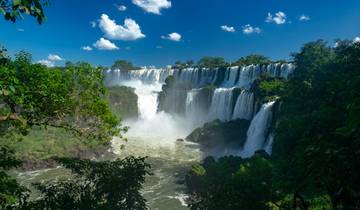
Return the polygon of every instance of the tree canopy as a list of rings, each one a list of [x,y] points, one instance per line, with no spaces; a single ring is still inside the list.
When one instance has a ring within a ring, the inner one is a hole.
[[[211,68],[209,69],[218,68],[227,67],[229,65],[225,60],[224,58],[220,57],[202,57],[198,62],[198,66],[202,68]]]
[[[135,66],[132,63],[132,62],[124,60],[119,60],[115,61],[111,68],[112,69],[128,70],[135,70],[140,68]]]
[[[45,18],[43,7],[48,5],[49,4],[49,0],[0,0],[0,13],[4,15],[5,20],[9,21],[14,22],[18,21],[19,19],[23,19],[23,14],[29,15],[35,18],[40,25],[44,20]]]
[[[254,55],[247,55],[249,56],[239,58],[238,60],[231,64],[234,66],[245,66],[255,64],[268,64],[272,62],[270,59],[262,55],[252,54]]]

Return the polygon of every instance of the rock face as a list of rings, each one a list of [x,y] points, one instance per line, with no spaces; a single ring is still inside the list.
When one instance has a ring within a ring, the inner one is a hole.
[[[220,120],[216,120],[210,123],[206,123],[203,127],[195,129],[190,135],[186,137],[186,140],[198,143],[207,148],[221,147],[242,148],[246,140],[248,127],[249,129],[250,122],[249,120],[239,119],[240,120],[235,120],[227,122],[221,122]]]

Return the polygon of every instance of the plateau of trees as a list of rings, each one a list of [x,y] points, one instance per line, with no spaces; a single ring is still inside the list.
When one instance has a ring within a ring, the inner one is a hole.
[[[305,44],[299,52],[292,55],[296,68],[288,81],[264,78],[256,83],[257,93],[264,98],[276,97],[280,104],[277,116],[273,149],[273,154],[270,158],[261,152],[249,159],[244,160],[238,157],[224,157],[216,161],[211,158],[205,159],[202,164],[193,167],[187,177],[187,184],[190,194],[189,202],[192,209],[227,209],[231,210],[244,209],[299,209],[303,210],[316,209],[353,210],[360,209],[360,98],[360,43],[355,43],[348,41],[338,41],[337,47],[331,47],[322,40]]]
[[[111,65],[111,69],[118,69],[127,71],[130,70],[136,70],[140,68],[135,66],[134,66],[132,62],[125,60],[116,60],[112,66]]]

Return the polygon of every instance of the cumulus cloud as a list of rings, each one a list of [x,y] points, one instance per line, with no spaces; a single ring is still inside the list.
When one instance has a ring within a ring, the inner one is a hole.
[[[353,39],[353,43],[360,43],[360,37],[356,37]]]
[[[299,18],[300,21],[309,21],[310,19],[310,17],[304,14],[302,14]]]
[[[235,32],[236,31],[234,27],[230,26],[224,25],[220,27],[221,29],[222,30],[226,32]]]
[[[95,28],[97,25],[98,24],[94,21],[91,21],[90,24],[92,28]]]
[[[44,60],[39,60],[37,63],[44,65],[48,67],[54,67],[55,65],[56,64],[52,61],[43,59]]]
[[[127,10],[127,7],[124,5],[119,5],[115,4],[115,7],[119,10],[117,11],[121,11],[122,12]]]
[[[94,49],[92,47],[88,46],[84,46],[83,45],[82,50],[87,51],[91,51]]]
[[[48,56],[48,60],[53,61],[59,61],[63,60],[59,55],[53,54],[49,54]]]
[[[254,27],[249,24],[246,25],[241,28],[244,30],[242,30],[244,34],[249,34],[256,33],[258,34],[262,32],[262,30],[258,27]]]
[[[93,44],[93,48],[94,47],[100,50],[115,50],[119,49],[115,44],[108,40],[104,38],[101,38]]]
[[[159,15],[161,14],[161,10],[170,8],[172,5],[171,1],[165,0],[132,0],[132,3],[138,6],[148,13],[151,13]]]
[[[125,19],[123,27],[122,25],[118,25],[115,21],[110,19],[108,15],[104,14],[102,14],[100,19],[99,22],[99,26],[101,30],[105,33],[105,37],[110,38],[108,39],[119,40],[130,41],[140,39],[145,37],[145,36],[141,31],[140,26],[133,20],[129,18]]]
[[[286,19],[287,17],[285,13],[281,11],[278,12],[273,15],[270,13],[268,13],[268,15],[265,21],[268,23],[272,23],[273,22],[277,24],[282,24],[286,23]]]
[[[172,41],[178,42],[181,41],[182,36],[178,33],[174,32],[172,33],[171,33],[165,36],[161,36],[162,39],[166,39]]]

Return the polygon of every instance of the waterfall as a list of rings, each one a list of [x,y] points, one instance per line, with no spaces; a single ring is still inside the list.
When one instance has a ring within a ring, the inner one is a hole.
[[[234,86],[236,82],[237,76],[239,69],[240,68],[236,66],[234,67],[228,68],[226,71],[225,77],[224,81],[222,85],[224,87],[232,87]]]
[[[249,87],[252,82],[254,79],[254,71],[258,70],[257,69],[257,66],[254,65],[251,65],[247,66],[241,67],[239,75],[239,78],[237,83],[236,86],[245,88]]]
[[[192,90],[187,93],[186,104],[185,118],[189,123],[191,127],[195,127],[202,126],[203,124],[206,120],[206,110],[204,106],[203,108],[203,104],[200,97],[201,90],[199,89],[196,89]]]
[[[210,121],[218,119],[222,121],[229,121],[231,118],[233,110],[233,88],[228,89],[224,88],[217,88],[214,93],[211,104],[209,114],[209,119]]]
[[[241,156],[245,158],[247,157],[251,157],[255,152],[261,149],[263,149],[266,138],[267,133],[272,119],[272,107],[274,106],[275,102],[269,102],[267,103],[262,105],[261,109],[260,110],[255,116],[252,120],[249,128],[247,134],[247,139],[245,144],[241,152]]]
[[[110,86],[116,85],[125,80],[139,80],[145,83],[150,84],[156,82],[163,83],[168,76],[173,75],[177,81],[190,84],[194,88],[200,88],[206,85],[219,85],[226,88],[236,87],[245,88],[249,88],[252,83],[255,79],[259,78],[261,74],[265,73],[273,77],[281,77],[287,79],[290,74],[291,74],[296,67],[290,63],[279,64],[281,63],[273,63],[275,64],[261,65],[251,65],[239,67],[230,67],[224,70],[224,69],[193,68],[177,69],[163,69],[147,68],[136,70],[125,71],[115,70],[108,70],[104,72],[106,77],[106,84]],[[218,76],[223,75],[220,71],[225,71],[224,78]],[[221,79],[223,81],[216,81]]]
[[[264,149],[270,156],[272,153],[272,147],[274,139],[274,135],[275,134],[271,133],[268,138],[264,147]]]
[[[232,118],[233,120],[238,119],[245,119],[249,120],[251,119],[253,115],[254,103],[254,94],[246,90],[242,90],[240,95],[239,95],[237,100],[235,106]]]

